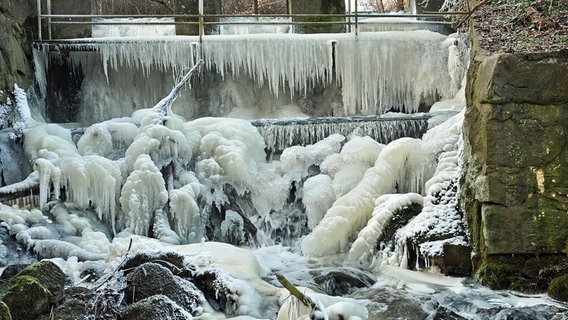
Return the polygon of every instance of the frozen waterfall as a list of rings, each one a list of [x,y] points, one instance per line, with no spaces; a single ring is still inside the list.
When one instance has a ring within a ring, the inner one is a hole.
[[[47,71],[55,64],[67,63],[82,82],[78,98],[81,102],[79,108],[88,114],[78,121],[88,124],[128,115],[135,109],[152,106],[156,99],[156,91],[145,90],[148,86],[164,91],[186,67],[191,66],[200,56],[205,62],[207,71],[203,78],[207,84],[205,88],[196,84],[191,97],[179,103],[177,113],[188,118],[203,116],[228,116],[238,110],[254,108],[261,110],[279,109],[279,106],[298,105],[304,114],[315,116],[379,115],[393,110],[410,113],[429,107],[438,100],[453,97],[459,88],[461,78],[452,77],[464,64],[451,63],[462,58],[458,50],[451,49],[461,44],[453,37],[422,30],[409,31],[371,32],[356,34],[258,34],[205,36],[200,44],[198,37],[184,36],[102,38],[70,40],[59,43],[56,51],[48,43],[35,50],[37,69]],[[305,99],[318,94],[322,96],[316,100]],[[116,87],[121,87],[120,97],[114,92]],[[50,81],[38,79],[39,85]],[[39,77],[45,76],[45,72],[37,72]],[[336,86],[337,94],[331,91]],[[242,95],[249,90],[251,95]]]

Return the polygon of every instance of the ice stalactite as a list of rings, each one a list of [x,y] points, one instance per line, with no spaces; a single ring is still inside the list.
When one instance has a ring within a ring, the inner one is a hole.
[[[398,115],[385,115],[381,117],[372,116],[360,117],[328,117],[300,119],[289,119],[257,120],[252,121],[265,139],[268,150],[272,152],[280,151],[292,146],[303,146],[313,144],[329,136],[334,133],[346,136],[354,132],[361,136],[365,135],[381,143],[385,144],[402,137],[410,137],[419,138],[426,132],[428,125],[427,116],[396,114]]]
[[[194,173],[186,173],[187,178],[182,178],[185,184],[181,188],[172,190],[169,194],[169,200],[170,212],[173,223],[173,229],[185,240],[190,243],[200,241],[204,236],[203,226],[205,222],[201,214],[201,210],[198,203],[200,194],[203,193],[201,184]]]
[[[163,178],[158,168],[148,154],[140,154],[135,162],[133,168],[122,188],[120,202],[125,215],[124,227],[126,227],[134,234],[146,236],[150,235],[150,230],[153,217],[157,210],[162,210],[167,203],[168,197]]]
[[[130,38],[115,39],[111,43],[108,39],[102,40],[92,39],[90,43],[86,43],[82,45],[86,49],[90,49],[94,48],[100,53],[105,73],[108,79],[108,68],[117,69],[124,67],[135,68],[142,71],[144,76],[148,76],[149,72],[154,68],[161,70],[173,70],[179,74],[184,67],[196,65],[198,54],[198,43],[199,41],[197,37],[156,37],[154,38],[145,38],[143,42],[138,38]]]
[[[335,35],[306,35],[300,38],[294,34],[276,36],[272,35],[261,34],[259,35],[233,36],[212,36],[204,38],[203,47],[203,55],[207,68],[211,69],[215,68],[224,77],[226,73],[237,76],[242,72],[252,76],[258,85],[267,83],[271,91],[277,96],[282,87],[287,87],[289,94],[293,95],[295,91],[305,94],[310,87],[317,83],[328,84],[332,78],[333,53],[332,44],[335,40]]]
[[[430,99],[434,102],[437,95],[444,97],[450,97],[455,94],[450,92],[447,68],[447,61],[448,51],[442,44],[447,37],[437,33],[426,31],[403,32],[362,33],[358,36],[357,41],[337,41],[337,77],[343,88],[343,104],[346,114],[381,114],[391,109],[399,110],[406,113],[416,112],[424,99]]]
[[[74,157],[63,157],[57,163],[62,172],[61,176],[62,186],[65,186],[66,196],[67,201],[77,204],[80,208],[88,208],[92,206],[97,213],[99,218],[109,225],[115,231],[117,204],[120,193],[120,188],[123,180],[120,167],[116,162],[100,156],[87,156],[83,157],[78,156]],[[57,193],[54,189],[54,198],[58,199]]]

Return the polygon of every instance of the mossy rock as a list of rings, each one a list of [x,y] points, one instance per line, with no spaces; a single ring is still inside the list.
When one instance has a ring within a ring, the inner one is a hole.
[[[0,320],[12,320],[11,314],[8,306],[2,301],[0,301]]]
[[[43,286],[38,279],[30,276],[22,275],[13,278],[0,287],[0,299],[8,306],[11,315],[14,319],[23,320],[31,320],[36,319],[41,314],[49,311],[52,298],[50,291]]]
[[[63,292],[66,280],[67,279],[65,273],[54,263],[50,261],[46,260],[35,263],[27,267],[17,274],[16,277],[21,276],[30,276],[38,279],[41,284],[47,289],[48,289],[53,296],[57,296]]]
[[[48,312],[54,297],[59,296],[63,291],[66,279],[65,275],[59,267],[50,261],[41,261],[25,268],[0,286],[0,299],[6,304],[10,311],[11,316],[15,319],[22,320],[28,320],[36,319],[43,313]]]
[[[548,295],[553,298],[562,301],[568,302],[568,274],[564,274],[566,275],[563,275],[553,279],[550,284],[548,288]]]
[[[483,285],[495,290],[511,289],[516,286],[521,272],[521,266],[506,263],[488,262],[484,262],[479,269],[477,273],[477,277],[481,283]]]
[[[84,300],[76,298],[71,298],[65,300],[62,304],[54,308],[52,312],[45,314],[38,318],[37,320],[49,320],[53,319],[62,320],[89,320],[89,308]]]
[[[545,292],[547,289],[552,279],[562,275],[568,273],[568,258],[561,255],[552,255],[548,256],[544,256],[528,259],[525,263],[523,269],[523,278],[526,278],[534,284],[534,292]]]

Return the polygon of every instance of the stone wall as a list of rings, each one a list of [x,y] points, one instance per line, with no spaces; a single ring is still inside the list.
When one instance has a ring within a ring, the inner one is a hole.
[[[568,233],[568,50],[552,53],[518,54],[496,54],[488,56],[474,47],[467,83],[467,96],[468,102],[463,129],[465,144],[466,169],[464,173],[462,202],[477,253],[477,268],[484,269],[483,264],[497,261],[511,267],[518,265],[521,269],[535,257],[552,256],[565,257]],[[507,272],[514,278],[524,271],[513,268]]]

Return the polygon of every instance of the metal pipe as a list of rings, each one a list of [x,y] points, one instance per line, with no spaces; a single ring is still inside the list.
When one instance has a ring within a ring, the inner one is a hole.
[[[352,11],[351,6],[351,0],[348,0],[348,33],[351,33],[351,15]]]
[[[198,18],[199,14],[181,14],[159,15],[100,15],[92,14],[84,15],[62,14],[42,14],[42,18],[65,19],[96,18],[174,18],[178,17],[189,18]],[[273,17],[280,17],[284,18],[289,17],[345,17],[350,15],[342,14],[273,14],[262,14],[258,15],[242,14],[222,15],[224,14],[209,14],[203,16],[210,18],[237,17]],[[431,13],[417,14],[384,14],[380,15],[374,14],[357,13],[357,17],[364,18],[370,17],[377,18],[398,18],[402,17],[413,18],[417,17],[428,18],[440,18],[440,16],[449,15],[463,15],[470,14],[467,12],[429,12]],[[351,13],[350,16],[355,17],[355,13]],[[272,22],[267,21],[266,24],[270,24]]]
[[[354,7],[355,13],[355,34],[358,35],[358,28],[359,30],[358,23],[358,0],[355,0],[355,9]]]
[[[203,0],[199,0],[198,5],[199,19],[198,17],[199,25],[199,41],[201,44],[203,40],[204,28],[204,21],[203,17],[204,13],[204,5]]]
[[[42,21],[41,6],[41,0],[37,0],[37,15],[38,37],[39,41],[42,41],[42,24],[41,19]]]
[[[48,17],[47,22],[48,39],[51,40],[52,40],[52,34],[51,21],[51,17]],[[47,14],[50,15],[51,15],[51,0],[47,0]]]

